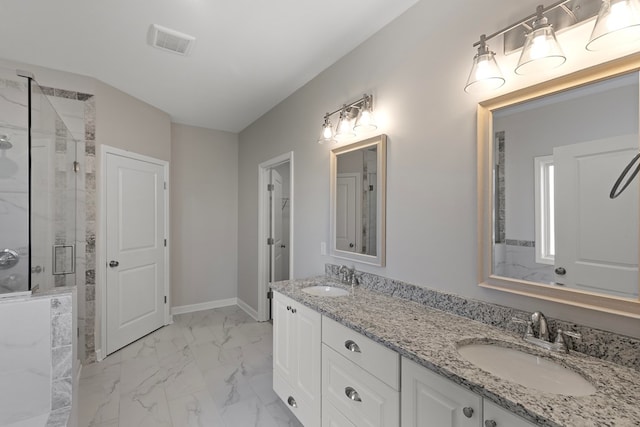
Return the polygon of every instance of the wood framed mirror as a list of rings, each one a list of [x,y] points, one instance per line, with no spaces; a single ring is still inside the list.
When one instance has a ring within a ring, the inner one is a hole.
[[[331,196],[330,201],[331,222],[330,231],[330,254],[335,257],[377,266],[385,266],[386,241],[385,237],[386,193],[386,135],[381,135],[333,149],[330,155]]]
[[[478,284],[483,287],[636,318],[640,318],[638,266],[640,185],[637,177],[618,198],[611,199],[610,192],[620,174],[640,150],[640,54],[636,54],[482,102],[478,106]]]

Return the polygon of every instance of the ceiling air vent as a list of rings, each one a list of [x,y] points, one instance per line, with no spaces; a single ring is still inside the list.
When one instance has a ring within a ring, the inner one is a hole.
[[[152,46],[157,48],[186,56],[190,53],[195,42],[195,37],[155,24],[152,24],[149,33],[149,42]]]

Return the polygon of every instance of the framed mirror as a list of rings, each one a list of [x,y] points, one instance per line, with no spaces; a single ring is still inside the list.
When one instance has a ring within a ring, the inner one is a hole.
[[[479,243],[478,278],[480,286],[633,317],[640,317],[640,282],[638,278],[640,175],[617,197],[611,198],[612,188],[623,171],[640,151],[640,55],[634,55],[480,103],[478,109],[478,221]],[[626,178],[633,174],[634,164]]]
[[[378,266],[385,266],[385,223],[386,201],[386,135],[380,135],[362,141],[333,149],[330,155],[331,196],[330,203],[331,221],[330,254],[335,257]]]

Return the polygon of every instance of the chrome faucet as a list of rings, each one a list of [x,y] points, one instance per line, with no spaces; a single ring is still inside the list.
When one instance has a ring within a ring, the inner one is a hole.
[[[538,338],[545,341],[549,341],[549,336],[548,323],[546,317],[539,311],[535,311],[531,316],[531,321],[534,332],[537,332]]]
[[[339,270],[339,272],[341,275],[341,279],[342,283],[353,286],[358,284],[358,281],[356,276],[355,273],[356,272],[355,267],[350,268],[345,265],[342,265]]]
[[[518,318],[511,318],[516,323],[525,323],[527,326],[523,339],[527,342],[551,351],[569,353],[570,343],[569,338],[582,339],[581,334],[575,332],[567,331],[558,328],[555,341],[551,343],[550,338],[548,324],[546,317],[540,311],[536,311],[531,316],[530,321],[523,320]]]

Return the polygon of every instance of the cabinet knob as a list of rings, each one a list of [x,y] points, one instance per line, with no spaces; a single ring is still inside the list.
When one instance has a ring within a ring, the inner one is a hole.
[[[463,413],[465,417],[470,418],[473,416],[474,410],[473,408],[469,407],[464,407],[463,409]]]
[[[485,426],[486,427],[497,427],[497,423],[493,420],[486,420],[484,424]]]
[[[354,352],[361,353],[361,351],[359,347],[355,342],[351,340],[347,340],[346,342],[345,340],[345,346],[349,351]]]
[[[558,275],[565,275],[566,273],[566,269],[563,267],[559,267],[555,268],[555,273]]]
[[[297,311],[297,309],[296,308],[292,308],[291,311],[294,315]]]
[[[345,389],[345,393],[348,398],[352,400],[357,402],[361,402],[362,401],[359,395],[356,390],[351,387],[346,387]]]
[[[109,267],[114,268],[119,266],[119,262],[115,260],[111,260],[109,263]]]
[[[296,408],[297,408],[297,404],[295,400],[292,396],[289,396],[287,400],[288,403],[291,407]]]
[[[291,310],[291,306],[287,306],[286,308],[289,312]]]

